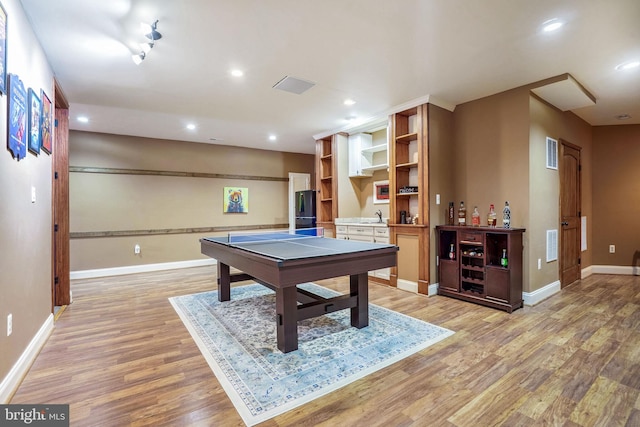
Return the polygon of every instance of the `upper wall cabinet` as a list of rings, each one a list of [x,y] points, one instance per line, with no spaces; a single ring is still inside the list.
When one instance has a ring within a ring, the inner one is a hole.
[[[387,170],[389,165],[388,156],[388,140],[385,128],[382,141],[374,137],[379,133],[374,134],[365,132],[349,135],[348,141],[349,147],[349,177],[357,178],[358,177],[371,177],[376,170]]]

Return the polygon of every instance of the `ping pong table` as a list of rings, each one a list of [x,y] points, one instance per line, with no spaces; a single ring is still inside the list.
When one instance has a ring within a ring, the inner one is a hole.
[[[306,319],[349,308],[351,325],[357,328],[368,327],[368,271],[396,266],[398,246],[393,245],[327,238],[317,235],[315,229],[303,229],[294,234],[286,232],[259,233],[251,235],[230,235],[226,237],[212,237],[200,239],[202,253],[217,260],[218,280],[218,298],[221,302],[230,300],[230,283],[245,280],[253,280],[275,291],[276,305],[277,347],[284,353],[298,349],[297,321]],[[296,288],[298,284],[346,275],[350,275],[350,293],[331,298],[324,298],[302,289]],[[230,267],[237,269],[242,273],[231,274]]]

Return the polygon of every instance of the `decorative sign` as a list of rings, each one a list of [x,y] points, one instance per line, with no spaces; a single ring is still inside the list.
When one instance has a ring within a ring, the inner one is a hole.
[[[29,151],[36,155],[40,154],[41,138],[40,128],[41,122],[41,102],[39,98],[33,90],[29,87],[28,91],[29,113],[29,120],[28,147]]]
[[[7,140],[8,148],[12,153],[13,157],[19,160],[26,156],[27,138],[27,93],[23,83],[17,75],[13,74],[9,74],[8,107],[8,136]]]
[[[41,91],[41,106],[42,106],[40,118],[41,146],[42,150],[48,154],[51,154],[52,150],[52,104],[50,100],[44,91]]]
[[[224,197],[223,203],[224,213],[247,213],[249,205],[248,192],[248,188],[230,187],[224,187],[223,197]]]
[[[5,9],[0,2],[0,94],[7,94],[7,82],[6,61],[7,57],[6,53],[7,41],[7,15]]]

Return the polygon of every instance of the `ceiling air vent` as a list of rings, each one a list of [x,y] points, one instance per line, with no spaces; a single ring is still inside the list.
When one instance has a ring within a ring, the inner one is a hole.
[[[551,169],[558,170],[558,153],[557,140],[547,137],[546,140],[546,168]]]
[[[273,88],[296,94],[301,94],[305,92],[314,86],[316,84],[313,82],[289,76],[285,76],[285,77],[275,84]]]

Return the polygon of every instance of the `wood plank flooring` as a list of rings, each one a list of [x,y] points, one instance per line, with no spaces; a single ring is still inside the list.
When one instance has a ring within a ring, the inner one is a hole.
[[[453,336],[429,348],[321,398],[268,421],[263,426],[591,426],[640,426],[640,276],[594,275],[571,286],[535,307],[526,307],[511,314],[444,297],[425,297],[377,284],[370,284],[371,302],[456,331]],[[74,301],[61,315],[48,342],[13,398],[12,403],[70,403],[71,426],[240,426],[244,424],[168,301],[167,297],[215,289],[215,267],[198,268],[77,281],[72,282]],[[317,282],[345,293],[349,288],[348,277]]]

